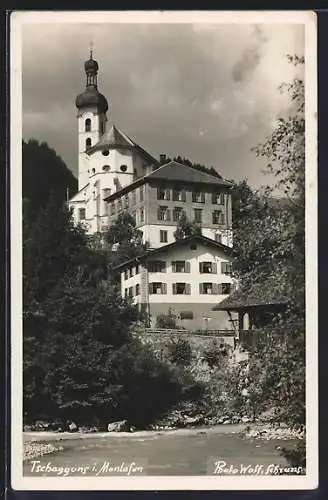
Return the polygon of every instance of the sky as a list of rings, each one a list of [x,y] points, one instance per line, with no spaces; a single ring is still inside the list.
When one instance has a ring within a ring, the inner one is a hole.
[[[172,157],[179,155],[216,169],[224,178],[236,180],[247,178],[250,185],[256,188],[273,180],[262,173],[266,163],[256,158],[252,149],[270,134],[278,118],[288,110],[289,100],[277,90],[281,83],[292,80],[297,69],[287,61],[286,54],[304,55],[304,33],[302,24],[122,24],[69,24],[58,23],[54,24],[26,24],[22,28],[23,138],[44,141],[60,155],[70,169],[77,175],[77,124],[75,98],[85,87],[84,61],[88,58],[91,39],[93,44],[93,54],[99,65],[98,88],[108,99],[110,120],[145,149],[157,158],[162,152]]]

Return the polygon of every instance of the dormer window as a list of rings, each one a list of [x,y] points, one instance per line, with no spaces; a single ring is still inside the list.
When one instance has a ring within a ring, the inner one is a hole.
[[[85,121],[85,132],[90,132],[91,130],[91,119],[89,118],[88,117]]]
[[[108,156],[109,154],[109,150],[107,149],[102,152],[103,156]]]
[[[110,165],[104,165],[102,168],[102,169],[104,172],[108,172],[110,169]]]
[[[92,143],[91,142],[91,138],[87,138],[85,142],[86,149],[90,148]]]
[[[120,169],[122,172],[126,172],[128,167],[126,166],[128,165],[122,165],[121,164]]]

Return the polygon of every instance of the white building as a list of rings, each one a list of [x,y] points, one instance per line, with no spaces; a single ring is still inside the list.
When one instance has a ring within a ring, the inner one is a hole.
[[[213,311],[214,306],[227,297],[234,289],[236,284],[231,275],[232,252],[231,248],[203,236],[195,236],[163,246],[118,266],[121,273],[121,294],[125,297],[129,297],[142,309],[149,314],[152,328],[156,326],[156,319],[159,314],[166,314],[170,308],[177,318],[178,325],[185,328],[210,329],[226,329],[231,330],[233,327],[229,318],[224,312],[217,312]]]

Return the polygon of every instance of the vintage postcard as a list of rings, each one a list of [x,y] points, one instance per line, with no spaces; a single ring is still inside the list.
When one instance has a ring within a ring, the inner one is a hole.
[[[318,486],[317,251],[317,120],[316,15],[311,12],[106,11],[102,12],[19,11],[11,13],[10,50],[11,155],[10,160],[11,210],[11,272],[12,488],[19,490],[197,490],[314,489]]]

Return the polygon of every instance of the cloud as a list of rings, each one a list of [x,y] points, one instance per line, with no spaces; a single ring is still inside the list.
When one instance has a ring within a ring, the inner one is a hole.
[[[244,81],[248,79],[251,79],[263,56],[264,50],[264,46],[268,41],[268,37],[264,33],[262,29],[259,25],[255,25],[253,32],[251,36],[251,45],[242,52],[241,56],[235,64],[232,69],[232,77],[234,81],[239,83]]]
[[[302,27],[286,25],[192,25],[104,24],[99,25],[73,24],[26,25],[23,34],[23,137],[47,141],[62,157],[71,170],[77,175],[77,130],[75,97],[85,86],[83,63],[89,52],[89,44],[91,37],[94,44],[94,56],[99,62],[99,89],[109,101],[109,117],[132,138],[156,157],[162,152],[172,156],[180,154],[194,161],[213,166],[226,177],[242,178],[247,175],[254,185],[261,182],[261,168],[250,149],[271,132],[271,124],[289,103],[277,90],[279,83],[292,79],[294,70],[284,57],[288,53],[303,52]]]

